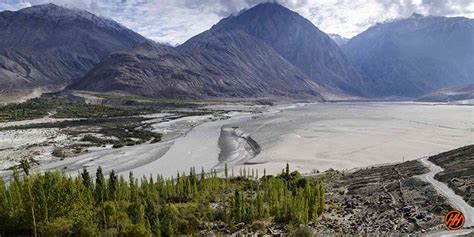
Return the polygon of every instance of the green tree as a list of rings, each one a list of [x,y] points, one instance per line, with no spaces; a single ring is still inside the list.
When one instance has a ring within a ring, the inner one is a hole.
[[[225,165],[225,178],[228,179],[228,167],[226,162]]]
[[[30,165],[27,159],[22,159],[20,162],[20,166],[24,172],[26,176],[27,175],[28,176],[29,175]]]
[[[83,171],[81,174],[83,185],[89,190],[93,190],[93,185],[92,178],[87,169],[84,166]]]

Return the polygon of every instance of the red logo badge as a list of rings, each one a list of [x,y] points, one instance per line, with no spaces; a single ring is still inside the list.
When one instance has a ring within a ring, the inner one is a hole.
[[[449,211],[445,216],[445,224],[449,230],[457,230],[463,227],[464,226],[465,218],[463,214],[463,213],[458,210],[451,210],[453,211]]]

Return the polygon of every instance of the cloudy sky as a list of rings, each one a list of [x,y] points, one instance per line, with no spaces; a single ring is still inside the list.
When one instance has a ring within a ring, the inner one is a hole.
[[[85,9],[99,15],[111,18],[153,40],[174,45],[181,43],[193,36],[209,28],[222,18],[232,14],[237,14],[240,10],[251,7],[257,4],[269,0],[0,0],[0,11],[7,10],[16,10],[26,7],[50,2],[66,6]],[[361,32],[377,22],[382,22],[389,19],[408,16],[415,12],[427,15],[460,16],[474,18],[474,0],[275,0],[281,4],[297,12],[311,21],[318,27],[327,33],[335,33],[349,38]]]

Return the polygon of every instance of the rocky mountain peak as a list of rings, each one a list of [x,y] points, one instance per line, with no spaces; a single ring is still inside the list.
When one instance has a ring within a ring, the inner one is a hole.
[[[84,10],[76,9],[71,9],[53,4],[43,4],[16,11],[8,11],[0,12],[0,88],[10,88],[9,93],[20,93],[37,88],[43,88],[49,91],[56,90],[81,77],[101,60],[112,53],[133,47],[149,40],[111,20],[97,16]]]
[[[425,16],[425,15],[414,12],[413,12],[411,16],[409,17],[412,18],[421,18]]]
[[[372,88],[370,92],[375,96],[392,96],[417,97],[427,93],[444,87],[457,86],[472,82],[472,76],[474,72],[474,43],[474,20],[462,17],[424,16],[414,13],[412,17],[398,19],[373,26],[355,37],[342,47],[346,55],[359,72],[364,79],[367,88]]]
[[[55,18],[62,17],[81,17],[90,19],[96,17],[95,15],[84,10],[78,9],[71,9],[57,5],[52,3],[48,3],[48,4],[37,5],[19,10],[18,12],[26,14],[33,15],[41,17],[57,17]]]
[[[329,34],[329,37],[339,46],[341,46],[345,44],[349,41],[349,39],[337,34]]]
[[[362,90],[359,86],[359,76],[348,62],[340,49],[332,39],[325,33],[320,30],[311,22],[297,13],[277,3],[267,2],[241,12],[236,16],[231,16],[222,20],[210,30],[213,31],[242,31],[264,42],[270,46],[286,60],[301,70],[312,80],[318,84],[331,89],[341,92],[360,95]]]

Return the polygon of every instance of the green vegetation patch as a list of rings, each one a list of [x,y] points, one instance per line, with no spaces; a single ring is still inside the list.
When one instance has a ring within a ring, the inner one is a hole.
[[[157,112],[161,111],[161,108],[150,106],[143,106],[134,104],[133,106],[121,105],[98,105],[88,104],[81,102],[68,100],[62,97],[44,96],[43,97],[31,99],[23,103],[0,106],[0,122],[26,120],[40,118],[50,115],[55,118],[100,118],[121,117],[134,116]]]
[[[97,132],[107,137],[114,137],[118,139],[108,139],[100,138],[96,136],[88,134],[84,136],[81,141],[91,142],[90,143],[96,146],[102,146],[108,144],[112,144],[113,148],[117,148],[125,146],[131,146],[141,144],[150,141],[151,143],[155,143],[161,141],[162,134],[146,130],[143,128],[137,128],[138,124],[128,124],[115,126],[107,124]]]
[[[323,213],[325,200],[325,189],[321,180],[307,180],[297,172],[289,173],[289,169],[277,176],[265,176],[257,179],[257,172],[248,170],[244,176],[230,177],[220,178],[215,171],[210,174],[198,173],[192,168],[188,175],[178,174],[175,178],[165,179],[159,176],[155,178],[142,178],[140,183],[131,173],[127,181],[113,172],[106,178],[99,166],[94,180],[86,169],[77,177],[73,178],[58,171],[21,177],[17,171],[7,187],[0,178],[0,235],[75,236],[154,236],[203,235],[234,233],[238,231],[249,231],[259,234],[266,234],[269,225],[284,225],[293,228],[315,220]],[[297,231],[308,234],[308,230]]]

